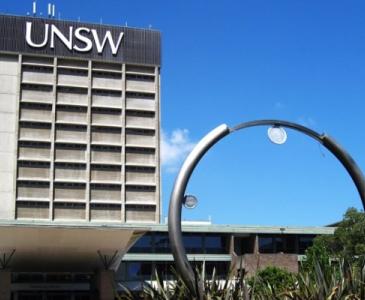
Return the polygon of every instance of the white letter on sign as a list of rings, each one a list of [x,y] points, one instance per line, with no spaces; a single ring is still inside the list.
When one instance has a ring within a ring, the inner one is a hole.
[[[51,43],[50,47],[53,48],[54,48],[54,36],[56,35],[69,50],[72,50],[72,44],[73,32],[73,28],[71,25],[69,28],[69,38],[67,39],[59,29],[53,24],[51,26]]]
[[[92,41],[88,38],[87,37],[82,35],[81,32],[83,31],[87,33],[91,32],[90,31],[90,29],[84,27],[80,27],[75,30],[75,35],[76,39],[77,39],[85,44],[85,47],[80,47],[76,45],[75,44],[73,48],[77,51],[82,52],[87,52],[91,50],[92,48]]]
[[[111,48],[112,52],[113,55],[117,54],[117,52],[124,34],[122,31],[120,34],[118,40],[116,45],[115,45],[110,31],[108,30],[105,35],[103,40],[101,44],[96,30],[94,29],[91,30],[94,37],[94,38],[98,53],[102,53],[103,50],[105,46],[107,39]]]
[[[29,46],[37,48],[41,48],[43,47],[47,44],[48,40],[48,31],[49,25],[47,24],[45,24],[45,28],[44,39],[42,43],[38,44],[37,44],[32,41],[31,34],[32,23],[30,22],[26,22],[26,41]]]

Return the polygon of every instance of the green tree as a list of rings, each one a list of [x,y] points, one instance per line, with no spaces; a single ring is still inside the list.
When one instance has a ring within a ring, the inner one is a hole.
[[[360,258],[365,255],[365,213],[354,208],[349,208],[346,212],[342,221],[338,225],[333,236],[320,236],[314,239],[313,247],[324,250],[333,257],[343,257],[349,260]],[[309,251],[316,251],[310,248]]]

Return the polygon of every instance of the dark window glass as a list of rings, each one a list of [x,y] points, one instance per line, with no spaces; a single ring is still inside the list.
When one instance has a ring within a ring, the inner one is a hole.
[[[299,247],[299,254],[304,254],[306,249],[311,246],[312,246],[313,242],[313,236],[300,236],[299,239],[299,243],[298,241]]]
[[[126,265],[127,280],[146,280],[151,279],[152,270],[152,266],[150,262],[128,262]]]
[[[274,253],[274,241],[273,237],[259,237],[259,252],[262,253]]]
[[[222,254],[227,253],[227,238],[226,236],[212,235],[206,235],[205,238],[205,249],[207,254]]]
[[[71,274],[54,273],[54,274],[51,273],[46,275],[46,281],[49,282],[55,282],[59,283],[64,282],[73,282]]]
[[[276,249],[276,253],[283,252],[285,252],[284,237],[276,237],[275,240]]]
[[[42,299],[42,293],[34,292],[19,292],[18,295],[18,300],[37,300]]]
[[[13,275],[13,282],[18,283],[37,283],[44,282],[44,277],[42,273],[19,273]]]
[[[290,253],[292,254],[297,253],[297,237],[295,236],[287,236],[286,239],[286,253]]]
[[[242,255],[248,253],[252,253],[254,252],[255,240],[255,236],[247,236],[239,237],[241,236],[237,236],[235,237],[234,238],[234,250],[237,255]]]
[[[51,293],[47,293],[47,300],[71,300],[71,295],[70,293],[62,292],[49,292]]]
[[[187,253],[193,253],[191,254],[200,253],[204,253],[203,244],[203,240],[201,235],[193,234],[186,234],[184,235],[183,236],[183,243],[185,247]]]
[[[156,233],[154,236],[154,244],[155,252],[158,253],[169,253],[171,252],[169,242],[169,238],[167,233]]]
[[[137,241],[129,251],[129,253],[151,253],[152,251],[152,238],[151,234],[145,234],[145,235],[138,239]]]

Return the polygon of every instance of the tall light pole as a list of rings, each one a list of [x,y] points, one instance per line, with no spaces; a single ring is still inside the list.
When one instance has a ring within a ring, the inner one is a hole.
[[[295,123],[279,120],[257,120],[255,121],[245,122],[231,128],[224,124],[217,127],[203,137],[191,152],[184,162],[176,178],[170,199],[168,223],[169,236],[171,248],[177,268],[182,278],[188,287],[192,294],[202,300],[204,295],[203,288],[203,283],[196,278],[193,270],[188,260],[182,239],[181,220],[181,210],[186,198],[185,191],[189,180],[195,168],[206,152],[222,139],[226,136],[236,131],[252,127],[261,126],[272,126],[272,130],[269,130],[269,136],[272,141],[276,143],[284,143],[286,139],[286,133],[282,131],[282,128],[289,128],[303,133],[319,142],[333,154],[341,163],[345,168],[351,177],[359,193],[364,208],[365,210],[365,178],[357,164],[352,158],[336,141],[326,134],[320,134],[304,126]]]

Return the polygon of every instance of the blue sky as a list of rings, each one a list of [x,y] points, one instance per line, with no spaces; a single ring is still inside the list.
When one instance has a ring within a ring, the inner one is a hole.
[[[103,1],[89,0],[85,1],[53,1],[61,18],[91,22],[99,22],[137,27],[151,27],[162,31],[162,127],[164,135],[163,196],[163,214],[166,215],[172,184],[183,158],[200,138],[219,124],[226,123],[231,126],[244,121],[265,118],[277,118],[297,122],[333,136],[350,152],[361,168],[365,171],[365,135],[364,131],[365,93],[365,1],[319,0],[300,1],[296,0],[241,0],[219,1],[212,0],[148,1]],[[280,147],[268,141],[265,128],[255,128],[233,134],[223,140],[206,155],[198,166],[189,184],[188,191],[199,198],[199,205],[195,210],[184,211],[184,219],[206,219],[210,216],[214,223],[281,225],[323,225],[339,220],[348,206],[361,207],[360,199],[347,173],[331,154],[314,141],[293,131],[288,131],[288,142]],[[0,4],[0,12],[23,15],[31,10],[31,1],[2,0]],[[39,11],[46,12],[47,1],[37,1]]]

